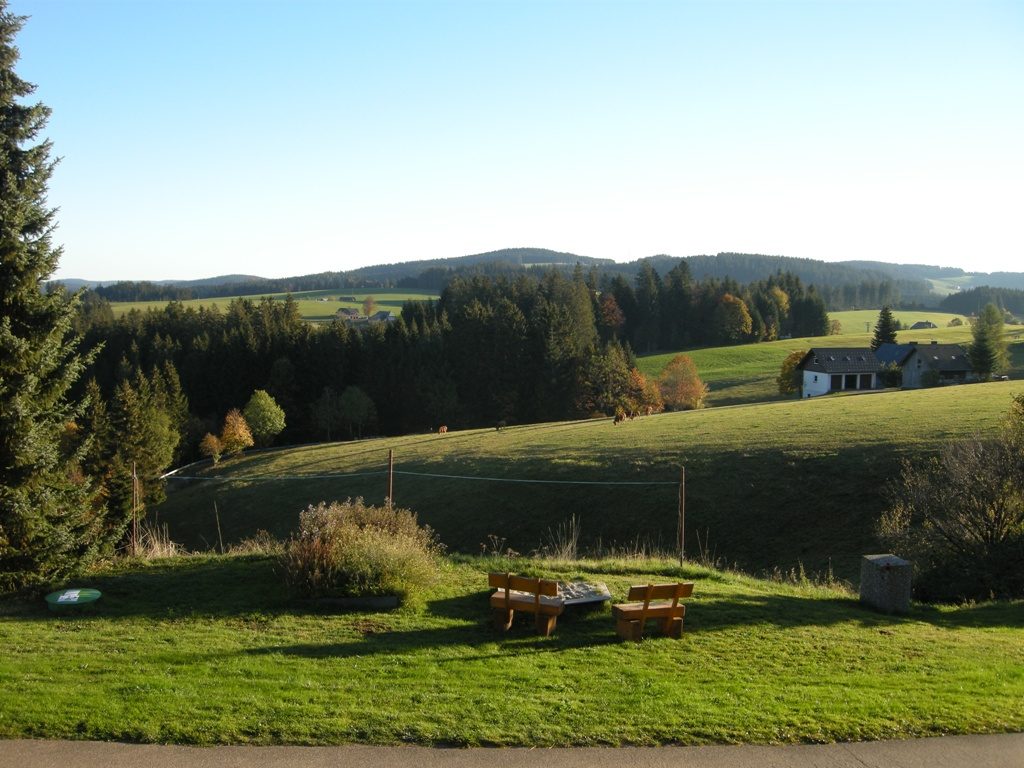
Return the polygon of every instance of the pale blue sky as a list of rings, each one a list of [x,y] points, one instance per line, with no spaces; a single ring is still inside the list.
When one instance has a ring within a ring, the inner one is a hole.
[[[662,252],[679,256],[737,250],[834,260],[857,258],[1024,271],[1024,2],[521,2],[223,2],[10,0],[11,11],[32,16],[19,38],[21,75],[39,86],[36,96],[54,110],[48,132],[62,161],[51,184],[50,202],[60,207],[57,241],[66,247],[57,276],[97,279],[195,278],[237,272],[274,277],[531,245],[626,261]]]

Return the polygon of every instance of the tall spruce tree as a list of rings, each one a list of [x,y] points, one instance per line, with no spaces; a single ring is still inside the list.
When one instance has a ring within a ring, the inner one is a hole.
[[[981,378],[987,380],[996,372],[1004,369],[1008,365],[1007,343],[1004,337],[1004,324],[1001,311],[995,304],[989,303],[982,310],[972,328],[972,343],[969,348],[969,356],[975,373]]]
[[[874,334],[870,345],[872,350],[877,350],[882,344],[889,343],[896,343],[897,333],[897,324],[889,306],[884,306],[881,310],[874,330]]]
[[[69,575],[93,553],[95,515],[90,506],[91,485],[75,471],[78,458],[61,438],[82,408],[68,393],[88,362],[80,353],[72,328],[76,302],[63,291],[43,292],[42,285],[55,269],[61,252],[51,244],[56,212],[46,204],[47,185],[57,161],[50,159],[51,143],[40,139],[51,111],[42,104],[21,104],[36,89],[13,71],[20,54],[13,41],[26,19],[9,13],[5,0],[0,0],[0,590]]]

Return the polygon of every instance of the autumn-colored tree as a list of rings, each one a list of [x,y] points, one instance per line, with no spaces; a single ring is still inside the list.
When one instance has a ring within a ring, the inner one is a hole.
[[[372,296],[366,296],[362,303],[363,314],[368,317],[373,314],[376,308],[376,299]]]
[[[629,375],[628,396],[631,412],[641,414],[652,414],[664,410],[664,402],[657,382],[650,380],[636,368],[632,368]]]
[[[214,465],[219,462],[223,449],[220,439],[215,434],[207,433],[203,438],[199,446],[199,450],[202,455],[209,457]]]
[[[749,310],[743,300],[726,292],[721,298],[713,314],[712,321],[716,337],[723,343],[728,344],[740,343],[750,336],[752,329],[752,320]]]
[[[676,355],[666,366],[659,377],[658,384],[664,405],[671,410],[686,410],[703,408],[709,390],[708,386],[700,379],[695,365],[688,355]]]
[[[238,409],[233,409],[226,414],[220,438],[223,453],[230,456],[242,452],[245,448],[254,446],[254,441],[249,427],[241,413]]]
[[[606,292],[601,295],[599,302],[598,323],[603,339],[615,339],[619,337],[625,324],[625,317],[614,296],[611,292]]]
[[[776,380],[779,393],[783,395],[799,393],[801,389],[802,379],[801,372],[797,367],[807,353],[807,350],[797,350],[789,353],[782,363],[780,372]]]

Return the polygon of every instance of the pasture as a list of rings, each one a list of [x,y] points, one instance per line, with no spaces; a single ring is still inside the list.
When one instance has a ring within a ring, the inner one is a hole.
[[[437,299],[438,295],[429,291],[401,290],[359,291],[339,289],[306,291],[290,294],[297,304],[300,315],[310,322],[328,322],[334,318],[338,310],[344,308],[362,309],[362,303],[368,295],[374,297],[377,310],[389,310],[394,314],[398,314],[406,301]],[[284,293],[250,295],[242,297],[221,297],[187,300],[179,303],[186,307],[216,307],[224,312],[233,300],[240,298],[256,301],[266,297],[283,302],[289,294]],[[169,303],[165,301],[145,301],[141,302],[111,302],[115,316],[119,317],[132,310],[161,309]],[[341,297],[351,297],[356,301],[341,301]]]
[[[702,379],[709,385],[708,406],[718,406],[770,401],[784,399],[778,394],[776,381],[782,362],[791,351],[820,346],[831,347],[869,347],[878,313],[877,309],[830,313],[830,317],[840,320],[843,332],[838,335],[799,338],[736,346],[702,348],[650,355],[638,358],[638,369],[648,377],[657,377],[668,362],[677,354],[686,354],[692,358]],[[897,337],[900,344],[912,341],[969,344],[972,340],[970,326],[948,327],[948,322],[957,315],[932,312],[899,312],[894,315],[907,325],[922,320],[930,320],[940,327],[933,329],[899,332]],[[1006,326],[1006,337],[1010,343],[1011,365],[1009,372],[1013,378],[1024,378],[1024,326]],[[865,322],[870,323],[870,331],[864,332]]]
[[[125,563],[82,580],[104,592],[91,615],[51,615],[40,599],[0,600],[0,738],[51,738],[199,744],[335,744],[340,743],[532,746],[819,742],[1021,730],[1024,726],[1024,604],[1013,602],[944,607],[915,605],[907,617],[887,617],[864,609],[844,590],[753,579],[732,573],[655,561],[560,562],[457,558],[448,561],[421,611],[325,614],[289,600],[270,556],[227,555]],[[490,627],[485,573],[490,569],[528,571],[540,576],[604,581],[619,601],[630,584],[684,578],[695,582],[682,639],[652,638],[639,643],[618,643],[609,609],[565,613],[552,638],[539,637],[524,623],[503,637]]]
[[[1008,410],[1012,396],[1024,388],[1018,381],[911,391],[894,391],[663,414],[615,425],[608,419],[517,426],[324,444],[250,453],[211,466],[188,467],[169,483],[167,501],[149,513],[169,525],[172,537],[192,548],[211,549],[221,536],[230,544],[263,529],[286,537],[306,504],[361,496],[373,504],[384,501],[388,449],[395,450],[395,503],[415,510],[453,551],[474,552],[498,542],[524,553],[539,549],[573,515],[580,523],[582,548],[672,548],[676,532],[679,467],[687,467],[686,536],[689,555],[705,554],[750,571],[799,568],[854,578],[861,554],[878,549],[873,525],[886,504],[885,485],[897,472],[900,459],[932,451],[946,440],[994,430]]]

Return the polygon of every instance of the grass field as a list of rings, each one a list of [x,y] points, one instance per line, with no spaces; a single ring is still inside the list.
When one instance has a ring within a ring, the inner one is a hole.
[[[868,347],[878,315],[876,310],[829,313],[842,324],[843,333],[838,335],[792,339],[737,346],[705,348],[681,351],[693,359],[700,376],[710,386],[709,406],[730,405],[778,400],[782,399],[777,390],[776,380],[783,360],[792,351],[821,346]],[[900,331],[897,340],[902,344],[911,341],[967,344],[971,342],[970,326],[948,327],[949,319],[962,316],[931,312],[900,312],[895,316],[907,325],[922,320],[932,320],[939,328],[919,331]],[[1024,378],[1024,326],[1006,326],[1006,336],[1010,343],[1011,359],[1010,375],[1014,378]],[[679,351],[646,356],[638,359],[638,368],[647,376],[657,377],[665,366]],[[870,323],[870,331],[864,332],[865,322]]]
[[[762,581],[707,569],[649,562],[558,563],[469,560],[451,561],[420,612],[322,614],[289,602],[269,558],[253,555],[187,558],[127,566],[80,581],[104,592],[92,616],[71,617],[50,615],[41,601],[0,600],[0,737],[85,739],[185,743],[346,743],[550,746],[604,744],[821,742],[1024,730],[1024,603],[990,603],[950,608],[916,605],[907,617],[887,617],[863,609],[843,591]],[[608,610],[563,615],[552,638],[537,637],[524,623],[503,638],[489,626],[485,572],[490,568],[528,570],[542,576],[602,580],[620,600],[629,584],[683,577],[695,581],[683,638],[618,643]]]
[[[362,303],[367,296],[374,296],[378,310],[389,310],[394,314],[398,313],[406,301],[436,299],[439,295],[426,291],[368,291],[323,290],[315,291],[296,292],[290,295],[297,302],[300,315],[307,320],[315,322],[324,322],[333,319],[340,308],[362,308]],[[251,295],[243,297],[224,297],[188,300],[181,302],[185,307],[218,306],[223,312],[235,298],[245,298],[256,302],[265,296],[284,301],[288,293]],[[113,302],[112,306],[115,316],[119,317],[133,309],[144,311],[148,309],[160,309],[167,305],[168,301],[147,301],[145,302]],[[341,296],[354,297],[356,301],[339,301]]]
[[[993,429],[1007,413],[1012,395],[1024,389],[1019,381],[912,391],[897,391],[657,415],[618,425],[607,419],[519,426],[501,430],[474,430],[307,446],[245,455],[211,467],[186,469],[183,479],[170,481],[168,500],[153,511],[170,526],[172,537],[190,547],[208,549],[218,541],[217,522],[226,541],[236,541],[262,528],[283,537],[294,527],[299,510],[317,501],[362,496],[374,504],[384,501],[388,449],[396,453],[395,501],[418,512],[451,549],[476,553],[492,534],[523,553],[544,545],[548,533],[575,514],[580,521],[584,546],[626,545],[638,539],[670,550],[676,534],[679,466],[687,467],[686,529],[689,552],[696,555],[698,534],[716,556],[749,570],[803,566],[821,572],[831,565],[840,577],[855,577],[860,555],[878,548],[872,526],[886,503],[884,485],[897,471],[899,458],[934,449],[945,440]]]

